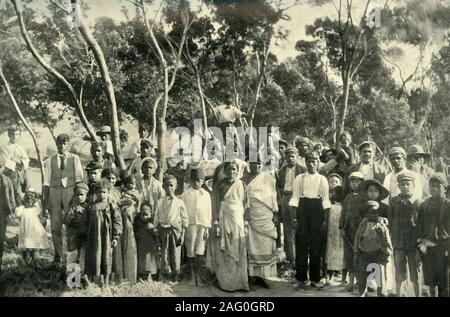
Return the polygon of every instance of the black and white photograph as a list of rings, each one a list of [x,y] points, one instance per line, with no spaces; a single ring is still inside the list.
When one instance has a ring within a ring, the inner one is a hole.
[[[283,307],[275,298],[342,298],[380,297],[449,297],[450,182],[450,0],[0,0],[0,297],[19,298],[164,297],[174,301],[164,307],[169,312],[245,311],[276,312]],[[220,304],[202,304],[207,298],[221,300]]]

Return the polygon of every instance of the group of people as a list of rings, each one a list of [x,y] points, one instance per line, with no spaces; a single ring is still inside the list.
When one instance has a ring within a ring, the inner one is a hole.
[[[298,137],[292,142],[277,138],[278,148],[271,153],[277,156],[277,167],[272,159],[265,163],[259,158],[247,162],[234,156],[223,159],[211,157],[196,163],[183,159],[165,172],[159,170],[152,141],[144,137],[139,140],[136,149],[137,156],[128,168],[127,173],[117,173],[113,155],[108,151],[107,137],[91,144],[91,161],[83,168],[79,157],[70,151],[70,136],[61,133],[56,139],[58,153],[46,160],[42,205],[38,193],[28,186],[21,173],[27,168],[28,158],[23,150],[9,150],[10,158],[3,168],[0,183],[0,249],[2,253],[7,219],[12,216],[20,218],[19,246],[27,262],[32,263],[36,251],[50,246],[44,229],[49,211],[55,262],[78,263],[87,278],[104,285],[111,280],[135,282],[140,278],[179,281],[182,263],[189,266],[188,282],[201,287],[206,282],[201,270],[205,266],[216,280],[219,287],[225,291],[252,290],[257,285],[270,288],[270,279],[278,274],[280,260],[296,271],[294,289],[301,290],[310,287],[321,289],[334,282],[337,277],[347,290],[363,296],[372,291],[381,296],[390,294],[405,295],[404,285],[408,275],[416,296],[448,296],[450,212],[450,201],[446,198],[447,178],[443,173],[436,172],[426,164],[430,155],[419,145],[412,145],[407,150],[394,144],[388,154],[391,170],[376,160],[376,144],[366,140],[356,148],[349,133],[345,132],[338,139],[336,148],[324,148],[304,137]],[[8,130],[11,149],[21,148],[15,142],[17,129]],[[378,273],[374,282],[368,278],[372,269]],[[162,184],[154,175],[164,174]],[[108,134],[110,130],[102,128],[99,133]]]

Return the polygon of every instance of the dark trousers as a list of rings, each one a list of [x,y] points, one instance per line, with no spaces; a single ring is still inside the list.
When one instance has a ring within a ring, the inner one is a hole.
[[[4,248],[4,243],[6,235],[6,219],[1,209],[3,207],[0,207],[0,218],[1,216],[0,223],[0,273],[1,271],[2,260]]]
[[[427,249],[427,254],[422,254],[423,266],[424,280],[424,284],[431,287],[435,287],[438,286],[438,297],[449,297],[449,291],[448,260],[448,256],[445,256],[446,248],[442,246],[437,246],[435,247],[431,247]]]
[[[386,272],[385,267],[386,263],[382,259],[384,256],[382,252],[378,251],[371,252],[360,252],[355,258],[355,268],[357,275],[358,286],[358,290],[360,295],[364,294],[367,284],[367,279],[371,273],[366,270],[370,264],[379,264],[379,272],[380,276],[377,282],[377,291],[379,295],[383,295],[385,290],[385,286]],[[378,283],[382,283],[379,286]]]
[[[299,281],[306,281],[308,278],[308,259],[309,261],[309,279],[313,282],[319,282],[321,278],[321,258],[323,242],[322,244],[321,226],[324,220],[324,212],[321,199],[317,198],[318,199],[301,198],[297,209],[296,248],[296,279]]]

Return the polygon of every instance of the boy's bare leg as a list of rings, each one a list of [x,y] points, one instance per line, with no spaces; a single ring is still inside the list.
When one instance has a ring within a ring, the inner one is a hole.
[[[195,264],[195,270],[196,282],[198,287],[203,287],[205,286],[200,273],[201,272],[202,260],[203,256],[197,255],[195,258],[196,263]]]
[[[195,262],[196,258],[194,257],[188,257],[189,267],[189,273],[190,275],[188,284],[191,286],[196,286],[196,264]]]

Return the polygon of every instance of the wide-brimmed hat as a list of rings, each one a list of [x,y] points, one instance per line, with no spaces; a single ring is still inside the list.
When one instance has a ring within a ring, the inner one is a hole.
[[[360,192],[366,192],[369,186],[372,185],[376,186],[379,190],[380,194],[379,201],[383,200],[389,196],[390,194],[389,190],[384,187],[380,182],[374,179],[369,179],[371,180],[366,180],[361,183],[358,188]]]
[[[322,155],[321,153],[320,159],[323,163],[325,159],[325,157],[326,155],[331,152],[335,156],[337,156],[338,153],[336,149],[328,148],[330,149],[326,149],[322,150]]]
[[[96,133],[97,135],[102,134],[110,134],[111,132],[111,127],[106,125],[104,126],[102,126]]]
[[[424,151],[423,147],[422,146],[418,144],[414,144],[409,147],[407,153],[407,157],[411,156],[412,155],[421,155],[427,157],[427,158],[431,156],[431,154]]]

